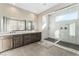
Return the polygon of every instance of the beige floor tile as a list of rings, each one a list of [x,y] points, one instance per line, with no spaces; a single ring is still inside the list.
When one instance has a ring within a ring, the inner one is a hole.
[[[77,54],[70,52],[55,46],[53,46],[49,48],[47,48],[39,44],[35,43],[34,43],[32,44],[31,44],[24,46],[14,49],[6,51],[2,53],[0,53],[0,56],[77,56]]]

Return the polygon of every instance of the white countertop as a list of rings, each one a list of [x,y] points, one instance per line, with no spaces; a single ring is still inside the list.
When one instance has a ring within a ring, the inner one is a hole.
[[[0,33],[0,36],[4,36],[11,35],[23,34],[33,33],[42,32],[40,31],[17,31],[15,32],[10,32],[12,33],[8,32],[4,33]]]

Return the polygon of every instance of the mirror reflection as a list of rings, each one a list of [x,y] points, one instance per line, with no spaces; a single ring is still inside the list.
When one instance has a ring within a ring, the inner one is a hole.
[[[15,19],[3,16],[0,20],[0,32],[8,32],[21,31],[29,31],[34,30],[33,21],[30,20],[26,21],[28,20],[23,20]]]

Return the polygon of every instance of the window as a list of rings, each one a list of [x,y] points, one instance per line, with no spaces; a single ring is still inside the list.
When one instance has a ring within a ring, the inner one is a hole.
[[[78,12],[71,12],[73,13],[69,13],[59,16],[56,17],[56,22],[62,21],[73,20],[79,19],[78,18]]]
[[[75,36],[75,23],[74,23],[70,24],[69,28],[70,26],[69,33],[70,31],[70,36]]]

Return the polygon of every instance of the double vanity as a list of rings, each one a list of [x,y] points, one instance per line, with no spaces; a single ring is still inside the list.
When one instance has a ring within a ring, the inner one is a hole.
[[[33,43],[34,42],[40,41],[41,39],[41,32],[37,31],[27,31],[29,32],[25,31],[18,31],[16,32],[12,33],[14,32],[10,33],[8,33],[2,34],[0,36],[0,52],[1,52],[11,49],[15,48],[29,44]]]

